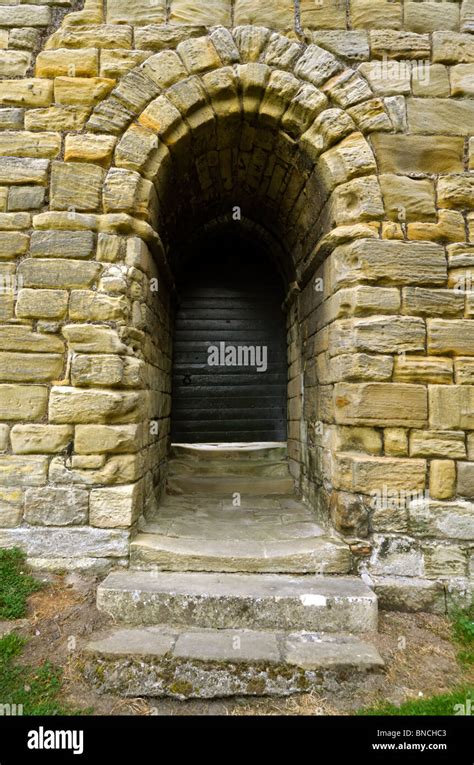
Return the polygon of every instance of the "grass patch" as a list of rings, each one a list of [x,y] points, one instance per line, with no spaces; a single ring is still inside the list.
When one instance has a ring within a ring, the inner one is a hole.
[[[458,655],[458,659],[462,664],[474,666],[474,603],[466,609],[455,608],[451,612],[453,635],[455,641],[459,647]]]
[[[3,704],[16,705],[16,714],[31,715],[74,715],[87,714],[91,710],[74,710],[65,705],[58,700],[62,683],[62,669],[46,661],[37,667],[19,664],[18,661],[26,639],[12,633],[0,639],[0,698]],[[22,705],[22,711],[18,711],[18,705]]]
[[[375,715],[387,716],[454,716],[462,713],[462,709],[466,709],[466,702],[468,698],[474,699],[474,688],[470,689],[458,689],[449,693],[426,698],[412,700],[405,702],[399,706],[386,702],[382,702],[372,707],[361,709],[356,713],[360,716],[377,716]]]
[[[27,599],[29,595],[43,587],[41,583],[25,572],[26,562],[26,555],[18,548],[0,549],[0,620],[10,620],[25,617],[27,609]]]

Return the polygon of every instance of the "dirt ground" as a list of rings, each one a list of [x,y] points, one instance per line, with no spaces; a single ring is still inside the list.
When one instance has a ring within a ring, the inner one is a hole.
[[[49,576],[45,588],[30,597],[28,617],[18,625],[20,632],[29,638],[22,655],[22,661],[33,666],[47,659],[64,668],[64,682],[62,700],[77,708],[90,707],[96,715],[321,715],[352,714],[358,709],[384,699],[397,704],[406,700],[446,692],[459,685],[474,682],[474,671],[463,670],[456,661],[456,648],[451,641],[450,623],[446,618],[425,613],[409,614],[381,611],[378,636],[370,636],[386,662],[385,672],[368,675],[362,680],[339,684],[320,695],[313,693],[278,699],[259,699],[239,698],[207,701],[191,700],[184,702],[167,699],[125,699],[112,695],[100,694],[84,683],[78,670],[78,650],[92,632],[107,625],[109,621],[95,608],[95,590],[97,582],[92,578],[70,575],[66,576]]]

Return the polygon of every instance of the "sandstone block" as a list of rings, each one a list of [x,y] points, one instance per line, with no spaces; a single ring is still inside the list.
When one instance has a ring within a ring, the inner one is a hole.
[[[340,453],[336,455],[335,466],[335,473],[334,477],[337,488],[349,491],[359,491],[367,495],[374,492],[383,492],[384,486],[393,491],[422,491],[425,485],[425,478],[426,464],[425,460],[404,459],[388,457],[366,457],[361,455]]]
[[[0,484],[8,486],[40,486],[46,483],[48,462],[46,457],[40,456],[30,456],[0,455]]]
[[[393,220],[414,220],[419,221],[436,219],[435,191],[433,182],[428,180],[417,180],[392,174],[382,174],[380,180],[385,208],[389,218]]]
[[[335,382],[344,381],[356,381],[360,380],[379,381],[390,380],[392,376],[393,366],[393,359],[391,356],[373,355],[361,353],[349,353],[336,356],[330,359],[329,366],[331,380]]]
[[[66,162],[70,161],[74,162],[95,163],[106,166],[110,163],[117,139],[113,136],[105,135],[67,135],[65,142],[65,153],[64,157]]]
[[[466,456],[466,450],[463,433],[456,431],[440,431],[418,430],[412,430],[410,433],[410,456],[415,457],[435,457],[451,459],[461,459]]]
[[[166,20],[166,0],[134,0],[132,5],[126,0],[108,0],[106,20],[108,24],[129,24],[133,25],[158,24],[164,24]]]
[[[429,416],[430,429],[439,430],[466,429],[470,430],[474,429],[474,386],[468,385],[431,385],[429,389]]]
[[[303,28],[314,29],[318,30],[325,29],[333,30],[336,29],[346,29],[346,18],[345,7],[337,0],[329,0],[323,3],[315,3],[314,0],[301,0],[300,8],[301,18],[301,24]]]
[[[292,3],[287,0],[269,0],[263,5],[256,6],[252,0],[236,0],[234,8],[234,23],[236,26],[245,25],[252,25],[268,27],[270,29],[276,29],[289,30],[294,28],[294,9]]]
[[[457,488],[458,494],[472,500],[474,496],[474,462],[458,462],[458,475]],[[471,528],[473,529],[473,533],[471,533],[471,538],[474,538],[474,528],[472,518],[471,519]]]
[[[29,131],[15,131],[5,130],[0,133],[0,156],[7,157],[28,157],[44,159],[53,158],[59,154],[61,147],[61,135],[55,132],[42,132],[38,133]],[[38,167],[48,166],[46,164]],[[24,167],[28,168],[28,163]]]
[[[458,176],[448,175],[439,179],[438,184],[438,203],[440,207],[449,208],[473,209],[474,205],[474,177],[468,175]]]
[[[4,384],[0,386],[0,418],[6,421],[17,420],[29,421],[42,418],[46,414],[48,395],[48,390],[45,386],[29,385]]]
[[[101,264],[93,262],[86,262],[78,260],[66,260],[58,258],[46,259],[29,258],[22,261],[18,267],[18,275],[25,287],[41,288],[78,289],[91,287],[98,277],[102,269]]]
[[[25,210],[37,210],[43,206],[45,198],[45,188],[38,186],[14,186],[10,188],[8,195],[8,208],[9,212]]]
[[[447,358],[432,358],[424,356],[408,356],[403,353],[394,359],[394,372],[393,379],[398,382],[412,383],[437,384],[450,384],[453,380],[453,363],[451,359]]]
[[[62,526],[81,525],[87,523],[89,499],[87,491],[74,487],[48,487],[30,488],[25,491],[25,520],[32,526]]]
[[[412,98],[407,100],[408,125],[410,133],[418,134],[426,132],[427,124],[431,133],[438,133],[442,135],[468,135],[474,118],[474,103],[467,101],[459,101],[451,99],[429,98]]]
[[[20,454],[51,454],[60,452],[64,450],[72,439],[72,427],[67,425],[18,424],[13,426],[11,433],[12,448],[15,453]]]
[[[356,241],[351,244],[337,246],[331,255],[329,275],[332,291],[362,281],[368,283],[378,283],[382,285],[435,285],[445,286],[447,275],[447,265],[443,249],[439,245],[423,242],[407,242],[365,239]]]
[[[430,473],[429,482],[430,496],[439,500],[448,499],[454,496],[456,491],[456,463],[452,460],[443,460],[433,459],[430,464]]]
[[[129,528],[138,517],[142,509],[142,487],[140,483],[129,485],[92,489],[90,496],[90,524],[95,527],[106,528]]]
[[[92,423],[112,424],[133,422],[140,419],[144,410],[144,399],[139,393],[131,392],[105,391],[100,389],[80,389],[68,387],[53,387],[51,392],[49,410],[50,422],[59,424]]]
[[[451,502],[428,499],[414,501],[409,504],[410,530],[418,536],[423,537],[436,537],[452,539],[469,540],[474,539],[474,519],[472,502],[460,500]]]
[[[428,414],[427,392],[425,386],[397,383],[337,383],[334,390],[335,412],[336,422],[342,424],[378,425],[384,427],[421,427],[427,422]]]
[[[93,232],[85,231],[32,231],[30,253],[34,257],[68,257],[77,259],[88,258],[93,254],[94,250],[95,238]]]
[[[436,544],[423,546],[423,550],[426,576],[433,578],[445,578],[462,577],[466,575],[466,564],[467,562],[466,553],[459,545],[445,544]]]
[[[116,530],[109,530],[86,527],[73,527],[65,529],[46,528],[34,527],[36,528],[21,527],[4,533],[0,532],[0,546],[19,546],[34,558],[54,558],[59,568],[61,558],[67,560],[87,557],[92,558],[120,558],[128,555],[129,543],[129,537],[128,532]]]
[[[36,61],[36,76],[44,78],[51,78],[59,76],[74,76],[81,77],[94,76],[98,74],[98,50],[94,48],[84,48],[77,50],[66,48],[61,49],[41,51],[38,55]]]
[[[62,332],[67,341],[70,348],[76,352],[81,353],[119,353],[126,354],[128,351],[127,347],[120,339],[116,330],[106,326],[104,327],[85,324],[72,324],[63,326]]]
[[[4,80],[0,83],[0,105],[25,107],[29,108],[49,106],[53,100],[53,83],[47,79],[29,78],[21,80],[16,79]]]
[[[370,137],[381,173],[430,173],[463,172],[464,167],[463,162],[464,140],[460,137],[442,135],[432,136],[374,134]]]
[[[474,355],[474,322],[466,319],[462,320],[457,320],[429,319],[427,322],[428,334],[428,352],[435,355],[437,354],[444,355],[448,354],[465,355]]]
[[[47,108],[29,109],[25,115],[25,128],[32,131],[46,131],[50,130],[65,131],[74,131],[81,130],[84,126],[89,115],[89,110],[82,107],[60,105]]]
[[[452,63],[456,64],[463,63],[469,63],[474,61],[474,41],[471,35],[446,31],[436,31],[433,35],[433,62]]]
[[[45,382],[60,378],[63,367],[63,355],[44,353],[32,353],[0,352],[0,380],[6,382]]]
[[[21,524],[23,513],[23,493],[22,488],[0,487],[0,528],[7,528],[17,526]]]
[[[75,452],[81,454],[97,453],[101,454],[109,452],[116,453],[132,453],[137,451],[141,448],[143,435],[142,434],[141,426],[132,424],[130,425],[77,425],[75,429]]]
[[[408,456],[408,431],[402,428],[384,428],[384,453],[389,456],[401,457]]]
[[[69,316],[71,320],[78,321],[110,321],[117,320],[126,321],[129,314],[129,302],[125,296],[113,296],[88,290],[72,291],[69,306]]]
[[[9,426],[5,424],[0,424],[0,452],[4,452],[7,451],[9,443]]]
[[[19,351],[43,353],[62,353],[64,350],[64,344],[59,337],[47,335],[32,331],[30,327],[18,325],[4,325],[0,327],[0,351]]]
[[[350,0],[350,17],[353,28],[372,29],[378,28],[385,29],[401,29],[402,21],[402,6],[401,2],[393,2],[390,0],[380,0],[375,4],[370,0]]]
[[[0,157],[0,183],[9,184],[19,184],[32,183],[45,184],[47,181],[47,174],[49,166],[49,160],[45,159],[37,159],[10,157]]]
[[[58,162],[53,162],[51,174],[51,208],[58,210],[95,210],[99,208],[103,181],[105,175],[103,169],[93,164],[75,162],[70,164]]]
[[[402,291],[402,314],[425,316],[428,317],[443,317],[448,316],[461,318],[464,313],[464,295],[452,289],[429,289],[418,287],[405,287]]]
[[[339,426],[336,431],[335,436],[335,449],[337,452],[354,451],[358,451],[370,454],[382,454],[382,434],[374,428],[366,427],[353,427]]]
[[[82,77],[74,76],[72,77],[56,77],[54,83],[54,88],[55,102],[59,104],[88,107],[92,107],[107,96],[116,84],[114,79],[99,77]]]
[[[415,317],[381,316],[334,321],[330,329],[330,355],[337,355],[341,353],[354,352],[396,353],[398,352],[424,350],[425,344],[425,329],[423,320]]]
[[[4,260],[16,257],[16,256],[25,254],[28,248],[29,242],[29,237],[27,234],[20,232],[0,232],[0,260]]]
[[[80,387],[87,386],[100,386],[111,387],[118,386],[140,388],[143,384],[143,362],[137,359],[104,354],[99,357],[95,355],[80,354],[73,357],[71,372],[73,385]]]
[[[423,2],[424,3],[412,2],[406,2],[404,9],[404,26],[407,30],[419,33],[433,32],[439,30],[458,30],[460,21],[460,12],[459,5],[455,3]]]
[[[474,385],[474,358],[465,358],[457,357],[454,362],[455,370],[455,381],[457,385]]]

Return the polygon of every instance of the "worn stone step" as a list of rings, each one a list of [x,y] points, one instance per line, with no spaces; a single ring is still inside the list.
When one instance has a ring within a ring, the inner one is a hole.
[[[169,475],[167,481],[167,490],[170,494],[181,495],[226,495],[231,496],[236,493],[249,496],[262,495],[289,494],[294,490],[294,481],[290,476],[284,477],[262,477],[232,476],[179,476]]]
[[[287,460],[259,460],[255,459],[249,460],[209,460],[179,459],[175,458],[169,461],[168,476],[206,476],[225,477],[235,476],[254,477],[290,477]]]
[[[118,693],[125,696],[172,697],[177,699],[226,697],[236,695],[262,696],[267,695],[284,696],[304,691],[323,689],[327,684],[343,681],[349,671],[352,679],[357,674],[380,670],[384,664],[376,648],[369,642],[345,634],[327,635],[318,633],[296,632],[291,633],[249,630],[190,630],[168,625],[153,627],[129,628],[116,628],[92,637],[84,651],[83,672],[87,680],[102,692]]]
[[[113,572],[98,586],[96,606],[116,620],[128,624],[149,626],[166,623],[188,626],[219,629],[241,629],[337,632],[358,633],[377,629],[377,597],[361,579],[355,577],[295,576],[284,574],[261,574],[154,572],[128,570]]]
[[[260,461],[269,459],[270,461],[283,460],[287,458],[287,442],[248,442],[244,443],[194,444],[171,444],[170,458],[186,459],[190,461],[200,461],[229,460],[246,462],[256,460]]]
[[[138,534],[131,545],[131,564],[134,569],[167,571],[240,572],[347,574],[351,568],[351,554],[348,546],[338,540],[327,537],[308,537],[271,541],[211,539],[176,537],[161,534],[145,532]]]

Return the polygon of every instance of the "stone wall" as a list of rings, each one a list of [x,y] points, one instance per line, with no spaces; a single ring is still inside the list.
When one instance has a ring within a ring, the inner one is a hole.
[[[0,321],[0,544],[21,544],[33,562],[54,567],[126,564],[129,540],[140,516],[153,508],[165,476],[169,426],[174,282],[183,248],[196,231],[207,225],[226,225],[235,206],[257,237],[270,240],[288,284],[289,390],[289,449],[292,474],[325,525],[333,525],[352,544],[354,567],[375,579],[381,591],[408,604],[415,590],[429,607],[442,608],[447,588],[465,594],[473,574],[474,416],[474,194],[474,2],[395,2],[380,0],[265,0],[194,0],[87,1],[82,9],[63,3],[0,5]]]

